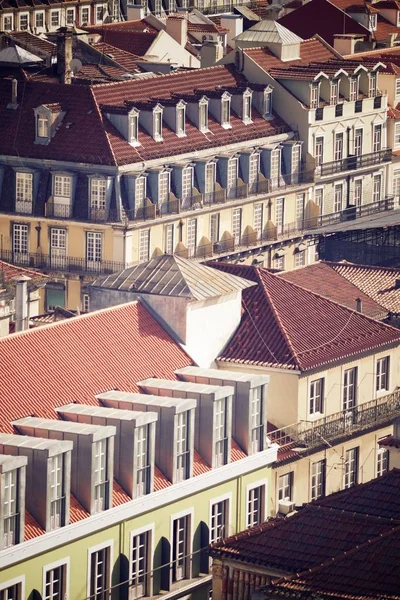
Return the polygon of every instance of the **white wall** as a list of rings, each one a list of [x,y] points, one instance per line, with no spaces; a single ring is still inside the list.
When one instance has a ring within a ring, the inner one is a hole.
[[[148,50],[145,58],[155,57],[162,62],[169,62],[178,64],[179,66],[199,68],[200,66],[200,61],[164,31],[160,31],[155,40]]]

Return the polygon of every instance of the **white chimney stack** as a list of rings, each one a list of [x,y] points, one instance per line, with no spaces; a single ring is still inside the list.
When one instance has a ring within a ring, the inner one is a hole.
[[[143,20],[145,18],[146,14],[145,8],[144,5],[138,4],[127,4],[127,21]]]
[[[13,278],[16,283],[15,315],[16,325],[16,332],[27,330],[29,325],[28,294],[27,283],[31,278],[24,276],[18,276]]]

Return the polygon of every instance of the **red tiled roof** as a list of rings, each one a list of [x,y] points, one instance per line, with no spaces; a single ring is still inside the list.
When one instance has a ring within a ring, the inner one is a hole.
[[[89,513],[86,511],[73,494],[70,494],[70,522],[73,523],[78,522],[85,518],[89,517]]]
[[[98,33],[102,35],[104,32],[111,31],[147,32],[153,33],[157,33],[158,31],[155,27],[148,23],[146,19],[139,19],[135,20],[121,21],[113,23],[107,23],[99,25],[94,25],[82,27],[90,33]]]
[[[16,41],[20,45],[25,48],[29,49],[31,52],[35,53],[35,52],[41,56],[46,55],[55,55],[57,52],[57,46],[45,38],[35,35],[26,31],[14,31],[6,34],[6,35]]]
[[[141,57],[136,56],[117,47],[103,42],[94,43],[91,47],[100,53],[100,55],[105,55],[110,58],[116,63],[131,73],[136,72],[140,72],[137,66],[137,61]],[[104,68],[104,65],[101,65],[101,68]]]
[[[219,357],[219,361],[253,365],[271,366],[305,371],[376,348],[400,343],[400,331],[300,287],[264,269],[253,267],[253,273],[247,278],[253,280],[255,276],[258,285],[243,291],[243,313],[240,325]],[[213,266],[229,271],[231,265],[217,263]],[[236,273],[234,268],[229,272]]]
[[[395,34],[400,35],[400,29],[395,25],[386,20],[382,15],[378,15],[377,20],[377,29],[373,32],[373,36],[376,41],[381,42],[385,41],[389,35]]]
[[[114,480],[113,485],[113,494],[112,503],[113,507],[121,505],[126,503],[127,502],[131,501],[131,497],[126,493],[116,480]]]
[[[212,469],[211,468],[206,462],[199,454],[197,451],[194,451],[193,464],[193,473],[195,476],[198,475],[208,472]]]
[[[320,295],[354,310],[357,304],[357,299],[361,299],[362,303],[362,313],[370,317],[377,319],[383,319],[387,317],[388,310],[338,273],[328,264],[323,262],[319,262],[308,266],[290,271],[281,272],[278,276],[301,287],[311,291],[317,290]]]
[[[231,444],[231,462],[235,462],[236,461],[246,457],[246,453],[242,450],[234,439],[232,439]]]
[[[25,511],[24,541],[26,541],[37,537],[44,534],[46,532],[40,526],[31,514],[27,511]]]
[[[41,279],[48,279],[48,275],[35,270],[23,267],[19,267],[11,264],[4,261],[0,260],[0,284],[2,280],[7,282],[18,276],[25,276],[29,277],[34,280]]]
[[[172,485],[171,483],[156,465],[154,468],[154,490],[157,491],[164,489],[169,486]]]

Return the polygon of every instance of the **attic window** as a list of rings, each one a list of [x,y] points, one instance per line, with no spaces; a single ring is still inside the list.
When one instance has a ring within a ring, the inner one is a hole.
[[[199,131],[204,132],[208,131],[208,102],[205,98],[199,102]]]
[[[349,81],[349,101],[353,101],[357,100],[358,96],[358,77],[351,77]]]
[[[311,85],[310,94],[310,108],[313,109],[318,108],[319,104],[319,84],[315,83]]]
[[[339,85],[338,80],[332,80],[330,86],[330,104],[335,106],[338,102],[339,96]]]
[[[245,124],[249,124],[252,122],[251,118],[252,96],[252,92],[249,90],[243,93],[243,121]]]
[[[370,25],[371,31],[375,31],[377,27],[377,15],[375,14],[371,14],[370,17]]]
[[[272,112],[272,91],[270,90],[265,90],[264,95],[264,97],[263,116],[266,117],[270,116]]]
[[[397,26],[400,26],[400,11],[397,11]]]
[[[38,138],[40,138],[48,140],[49,138],[49,129],[50,131],[49,123],[49,119],[47,115],[41,114],[39,113],[37,116],[37,129],[36,134]]]
[[[231,127],[230,122],[230,97],[224,95],[221,99],[221,123],[222,127],[226,128],[230,128]]]
[[[179,103],[176,108],[176,134],[180,137],[182,137],[186,135],[185,130],[185,106],[183,103]]]
[[[139,145],[138,136],[138,129],[139,115],[137,111],[132,111],[129,115],[129,143],[134,146]]]
[[[369,76],[369,80],[368,97],[372,97],[376,96],[377,90],[377,81],[376,74],[374,73],[370,73]]]
[[[153,115],[153,137],[155,141],[162,141],[162,108],[158,108],[154,110]]]

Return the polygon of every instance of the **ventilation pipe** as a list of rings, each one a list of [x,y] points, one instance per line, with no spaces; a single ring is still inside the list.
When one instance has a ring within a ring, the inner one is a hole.
[[[360,313],[362,313],[362,302],[361,298],[358,297],[356,300],[356,311]]]
[[[24,331],[28,329],[29,323],[28,296],[27,283],[31,278],[24,276],[19,276],[12,278],[16,283],[15,317],[16,323],[16,332]]]

